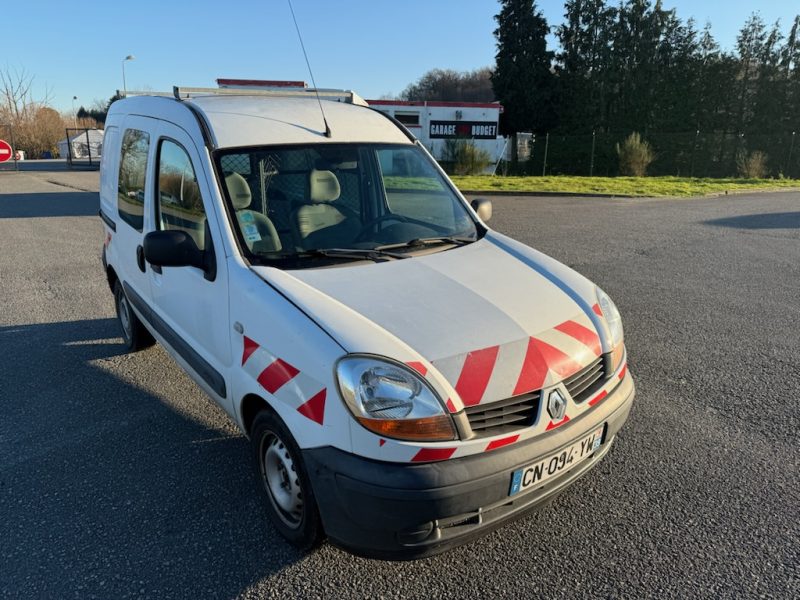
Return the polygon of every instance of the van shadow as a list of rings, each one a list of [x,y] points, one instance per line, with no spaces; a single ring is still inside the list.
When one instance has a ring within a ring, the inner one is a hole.
[[[731,228],[748,229],[752,230],[763,229],[795,229],[800,228],[800,212],[783,212],[779,213],[767,213],[729,217],[705,221],[705,224]]]
[[[50,192],[48,193],[30,193],[22,194],[16,193],[6,194],[0,193],[0,218],[25,218],[48,217],[81,216],[90,216],[98,214],[99,206],[99,195],[95,192]]]
[[[173,379],[168,371],[178,369],[159,347],[126,356],[114,318],[82,321],[0,327],[0,344],[5,358],[0,363],[0,529],[2,563],[0,589],[17,591],[20,595],[121,597],[135,594],[150,597],[235,597],[249,585],[301,559],[303,555],[286,544],[268,524],[257,479],[252,475],[247,440],[229,427],[206,424],[225,421],[220,411],[197,390],[197,394],[180,394],[179,407],[126,381],[139,379],[167,389],[176,379],[180,389],[191,386],[177,372]],[[203,415],[202,421],[191,417],[195,412]]]

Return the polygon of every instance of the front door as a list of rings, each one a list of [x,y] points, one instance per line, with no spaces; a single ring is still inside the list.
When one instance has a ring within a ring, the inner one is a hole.
[[[179,127],[165,123],[159,129],[153,173],[155,178],[153,209],[153,230],[182,230],[189,234],[201,251],[214,253],[215,273],[194,267],[175,267],[149,268],[153,306],[153,324],[170,347],[174,356],[195,372],[195,379],[220,402],[226,410],[231,411],[231,402],[222,402],[228,397],[229,383],[225,378],[231,363],[231,329],[229,318],[227,267],[217,224],[217,215],[212,202],[210,165],[201,156],[188,134]]]

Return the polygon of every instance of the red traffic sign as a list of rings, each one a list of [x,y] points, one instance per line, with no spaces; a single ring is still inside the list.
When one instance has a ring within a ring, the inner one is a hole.
[[[0,139],[0,163],[10,160],[12,157],[12,149],[10,145],[4,140]]]

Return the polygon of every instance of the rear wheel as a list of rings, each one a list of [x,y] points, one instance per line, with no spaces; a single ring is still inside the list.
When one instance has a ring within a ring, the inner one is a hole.
[[[123,343],[129,351],[137,351],[152,345],[155,341],[150,334],[133,311],[128,300],[121,283],[117,281],[114,287],[114,291],[116,310],[118,319],[122,332]]]
[[[314,495],[304,466],[299,448],[286,427],[276,414],[266,409],[256,417],[252,427],[251,440],[255,468],[266,493],[268,516],[281,535],[294,546],[302,550],[310,550],[322,540],[323,532]]]

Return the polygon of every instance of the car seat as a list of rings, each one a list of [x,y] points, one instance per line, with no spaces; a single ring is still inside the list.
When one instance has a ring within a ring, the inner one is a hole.
[[[331,204],[340,198],[341,190],[339,180],[332,171],[313,169],[309,175],[309,190],[310,202],[301,205],[294,211],[293,222],[296,238],[304,249],[339,247],[352,243],[362,229],[358,220],[347,216],[336,206]]]
[[[238,173],[234,172],[225,177],[226,185],[241,229],[244,235],[246,244],[251,251],[268,252],[281,251],[282,245],[279,236],[271,220],[261,212],[248,209],[252,201],[252,195],[250,187],[244,177]],[[247,226],[256,226],[257,233],[248,235]]]

